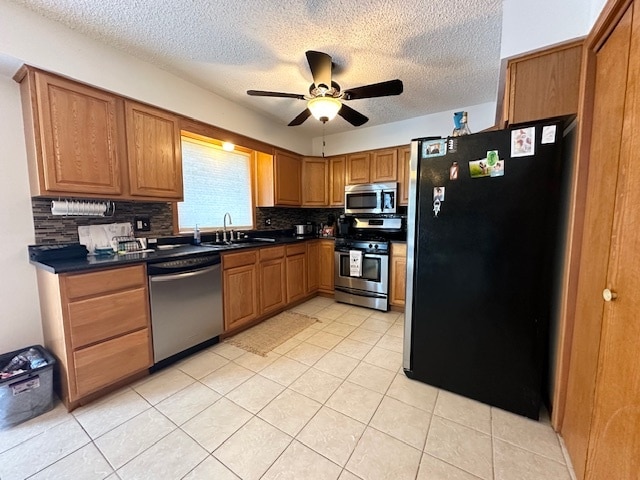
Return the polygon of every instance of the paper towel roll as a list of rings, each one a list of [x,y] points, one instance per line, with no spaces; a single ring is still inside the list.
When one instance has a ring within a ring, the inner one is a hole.
[[[88,201],[60,200],[55,200],[51,202],[51,211],[52,215],[77,216],[104,216],[108,209],[108,202]]]

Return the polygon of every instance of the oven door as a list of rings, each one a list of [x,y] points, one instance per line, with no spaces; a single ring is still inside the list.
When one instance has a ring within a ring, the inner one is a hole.
[[[348,251],[335,251],[335,287],[342,287],[353,290],[358,290],[364,292],[388,295],[389,271],[389,259],[388,255],[384,255],[364,253],[362,259],[362,277],[352,277],[350,274],[350,256]]]

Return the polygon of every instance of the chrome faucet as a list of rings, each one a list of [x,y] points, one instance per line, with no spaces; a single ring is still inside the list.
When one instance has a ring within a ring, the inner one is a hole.
[[[227,226],[226,222],[227,216],[229,219],[229,225],[232,225],[232,220],[231,216],[228,212],[224,214],[223,221],[223,242],[227,242]],[[233,241],[233,238],[229,239]]]

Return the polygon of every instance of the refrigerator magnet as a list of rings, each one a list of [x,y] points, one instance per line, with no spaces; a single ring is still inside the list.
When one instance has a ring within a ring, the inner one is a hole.
[[[489,167],[494,167],[498,161],[499,157],[498,150],[489,150],[491,151],[487,151],[487,163]]]
[[[456,138],[449,138],[447,144],[448,152],[451,153],[456,153],[457,151],[457,143],[458,143]]]
[[[433,198],[434,202],[437,200],[441,202],[444,201],[445,197],[445,187],[441,186],[437,186],[433,188]]]
[[[457,180],[458,178],[459,169],[458,164],[457,162],[453,162],[450,168],[450,177],[449,175],[450,180]]]
[[[490,176],[493,177],[497,177],[504,176],[504,165],[505,161],[503,160],[498,160],[495,164],[494,166],[490,167]]]
[[[542,130],[541,144],[551,144],[555,143],[556,135],[556,125],[551,125],[547,126],[544,126]]]
[[[477,178],[486,177],[490,175],[489,167],[488,167],[486,158],[478,160],[472,161],[469,162],[469,170],[471,178]]]
[[[533,156],[535,152],[535,127],[524,128],[512,130],[511,135],[511,157]]]
[[[427,140],[422,143],[422,158],[427,158],[434,157],[443,156],[447,153],[447,148],[446,139],[438,139],[434,140]]]

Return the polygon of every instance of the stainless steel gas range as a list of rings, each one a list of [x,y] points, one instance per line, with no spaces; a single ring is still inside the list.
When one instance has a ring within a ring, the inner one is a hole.
[[[335,240],[335,290],[334,297],[336,301],[386,311],[389,307],[389,267],[390,237],[399,235],[403,230],[402,219],[398,217],[373,217],[367,218],[351,217],[352,227],[348,235]]]

